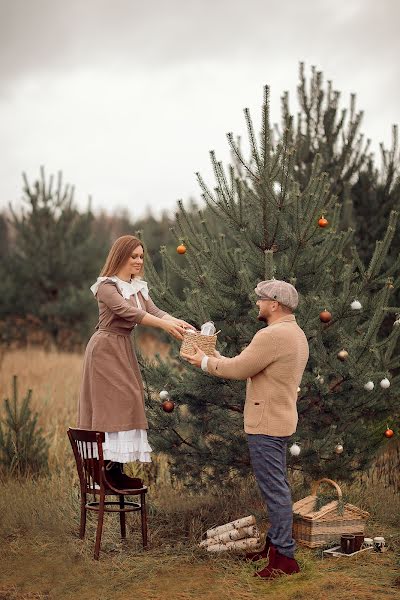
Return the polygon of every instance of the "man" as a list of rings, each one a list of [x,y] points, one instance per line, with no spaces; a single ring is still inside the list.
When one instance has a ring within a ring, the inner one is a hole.
[[[185,355],[185,359],[212,375],[227,379],[248,380],[244,413],[244,427],[247,437],[252,465],[256,479],[267,506],[270,525],[264,550],[246,556],[252,560],[269,556],[269,564],[255,575],[270,579],[282,573],[291,574],[299,571],[299,566],[294,557],[295,543],[292,537],[292,498],[286,474],[286,455],[288,438],[295,432],[298,418],[296,405],[297,401],[297,389],[300,384],[309,354],[308,342],[304,333],[297,323],[293,312],[298,306],[298,295],[296,289],[289,283],[277,280],[260,281],[255,290],[258,299],[256,303],[259,309],[258,319],[269,325],[257,332],[250,343],[241,354],[232,358],[223,357],[216,351],[214,357],[207,357],[198,347],[195,356]]]

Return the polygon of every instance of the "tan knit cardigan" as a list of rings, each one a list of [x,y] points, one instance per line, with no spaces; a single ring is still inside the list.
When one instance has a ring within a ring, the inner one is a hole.
[[[227,379],[248,380],[244,413],[244,429],[247,434],[264,434],[274,436],[290,436],[295,432],[298,420],[297,409],[297,389],[300,384],[309,356],[308,342],[303,331],[298,325],[294,315],[288,315],[257,332],[251,342],[240,355],[233,358],[223,358],[209,357],[206,368],[210,374]]]

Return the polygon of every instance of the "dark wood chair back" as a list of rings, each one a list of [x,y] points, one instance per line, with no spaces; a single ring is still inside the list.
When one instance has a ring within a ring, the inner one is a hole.
[[[96,495],[99,491],[102,481],[101,474],[104,468],[104,464],[103,449],[102,445],[105,439],[105,433],[99,432],[76,429],[68,428],[68,434],[74,455],[82,491]]]

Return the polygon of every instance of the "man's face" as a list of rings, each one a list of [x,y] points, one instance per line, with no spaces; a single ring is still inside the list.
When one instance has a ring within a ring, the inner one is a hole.
[[[276,300],[264,299],[259,299],[256,303],[259,309],[258,320],[263,322],[267,322],[272,315],[278,308],[279,304]]]

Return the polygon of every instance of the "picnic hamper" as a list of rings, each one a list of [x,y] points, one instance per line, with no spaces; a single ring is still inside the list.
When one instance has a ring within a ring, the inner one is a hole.
[[[298,543],[311,548],[316,548],[322,546],[331,541],[339,540],[342,534],[364,533],[365,523],[369,516],[368,512],[362,510],[355,506],[348,503],[343,503],[341,490],[338,484],[332,480],[323,478],[313,484],[310,495],[293,504],[293,537]],[[316,511],[317,491],[321,483],[327,483],[334,487],[339,499],[327,503]]]
[[[202,335],[200,332],[192,330],[192,332],[186,331],[183,335],[183,340],[181,345],[180,354],[185,353],[193,356],[196,352],[194,345],[196,345],[208,356],[212,356],[214,352],[216,345],[217,338],[217,334],[211,335]]]

